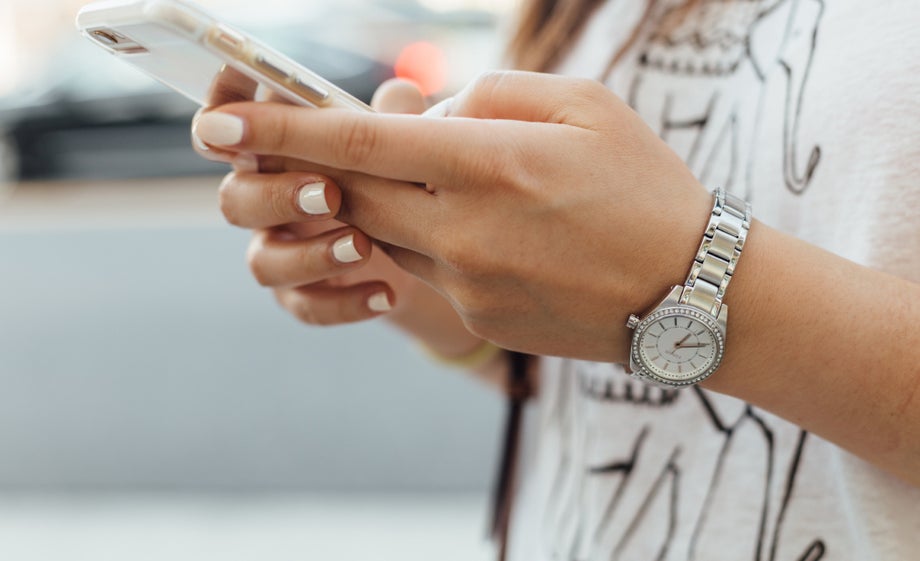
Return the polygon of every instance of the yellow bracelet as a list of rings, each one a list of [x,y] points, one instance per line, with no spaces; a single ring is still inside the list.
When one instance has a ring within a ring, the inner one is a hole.
[[[426,354],[435,361],[439,363],[450,367],[468,369],[477,369],[487,364],[505,350],[487,340],[483,340],[481,344],[478,345],[468,353],[458,356],[447,356],[425,345],[421,345]]]

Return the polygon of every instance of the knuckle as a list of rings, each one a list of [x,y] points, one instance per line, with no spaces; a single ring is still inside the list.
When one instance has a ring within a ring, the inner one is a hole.
[[[270,212],[272,217],[281,221],[285,221],[292,214],[290,210],[291,202],[291,196],[290,189],[279,180],[263,188],[262,195],[265,208]]]
[[[236,203],[235,190],[235,185],[236,173],[229,173],[221,183],[218,190],[218,202],[220,211],[228,223],[235,226],[242,226],[241,220]]]
[[[592,129],[598,127],[598,118],[596,110],[599,106],[607,106],[611,101],[616,99],[614,95],[605,85],[598,81],[584,78],[571,79],[567,103],[554,111],[552,119],[558,122],[571,124],[583,128]]]
[[[272,276],[266,265],[262,252],[252,244],[247,254],[247,263],[251,273],[258,284],[264,287],[269,287],[273,285]]]
[[[289,144],[293,141],[294,133],[294,126],[288,119],[281,118],[271,119],[271,123],[267,128],[270,132],[263,141],[269,146],[268,153],[288,153]],[[268,115],[266,115],[263,124],[268,124]]]
[[[339,137],[335,143],[338,148],[337,158],[344,168],[354,168],[368,161],[376,148],[378,141],[378,136],[375,128],[369,120],[360,118],[350,118],[343,123],[338,132]]]
[[[320,313],[318,309],[311,306],[309,316],[311,320],[310,323],[313,325],[323,327],[335,325],[338,323],[332,315]]]
[[[571,89],[570,101],[565,109],[560,109],[562,120],[586,128],[596,128],[598,124],[596,115],[596,109],[600,106],[607,107],[618,98],[604,85],[598,81],[587,79],[576,79]],[[609,112],[605,110],[605,114]]]
[[[493,183],[506,184],[513,175],[512,171],[514,158],[509,157],[507,146],[497,146],[494,150],[489,150],[482,154],[477,159],[474,172],[476,177],[482,178]]]
[[[589,102],[596,102],[607,98],[612,94],[600,81],[584,78],[574,79],[573,92],[577,98]]]
[[[473,81],[471,90],[477,101],[488,104],[489,100],[495,93],[501,85],[507,74],[504,72],[492,70],[484,72],[478,75]]]
[[[315,306],[310,297],[301,295],[299,296],[296,304],[292,312],[301,322],[312,325],[323,325],[321,316],[317,314]]]
[[[336,301],[335,309],[337,318],[339,318],[339,322],[353,322],[361,319],[357,306],[350,300],[343,298],[341,298]]]
[[[321,266],[318,262],[317,253],[311,246],[304,244],[296,248],[296,255],[294,263],[299,265],[299,269],[303,272],[312,272],[317,270]],[[331,263],[329,259],[325,259],[326,263]]]
[[[251,273],[258,284],[263,287],[271,287],[273,284],[268,273],[265,270],[259,259],[252,259],[249,264]]]
[[[490,137],[495,139],[494,143],[477,152],[476,157],[467,159],[452,159],[447,161],[448,172],[458,183],[493,184],[503,185],[513,179],[515,171],[519,167],[516,158],[516,153],[507,141],[501,142],[496,140],[502,138],[502,134],[495,134]],[[489,123],[484,123],[483,127],[489,127]]]

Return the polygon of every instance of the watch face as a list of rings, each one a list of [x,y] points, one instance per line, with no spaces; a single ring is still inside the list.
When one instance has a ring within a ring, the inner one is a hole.
[[[649,373],[667,383],[682,384],[695,383],[713,372],[722,358],[724,337],[718,328],[715,319],[701,312],[684,308],[670,308],[657,311],[643,320],[637,328],[632,351],[634,359]]]

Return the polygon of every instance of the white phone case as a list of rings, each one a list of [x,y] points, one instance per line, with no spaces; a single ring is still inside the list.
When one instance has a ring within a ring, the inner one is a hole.
[[[256,90],[266,88],[292,103],[316,107],[336,107],[372,112],[370,107],[321,77],[242,32],[218,21],[187,0],[105,0],[84,6],[77,15],[76,24],[79,30],[93,42],[203,106],[213,105],[216,100],[225,101],[237,96],[241,99],[265,97],[265,92]]]

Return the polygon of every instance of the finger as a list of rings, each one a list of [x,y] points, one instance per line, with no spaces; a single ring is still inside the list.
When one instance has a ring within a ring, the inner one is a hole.
[[[266,87],[231,67],[225,65],[216,77],[209,94],[209,105],[208,110],[223,104],[234,102],[253,101],[269,101],[281,103],[291,103],[274,90]],[[207,158],[222,161],[229,161],[237,172],[256,173],[260,171],[278,172],[288,169],[279,165],[271,166],[266,166],[257,155],[249,153],[240,153],[236,154],[208,146],[198,139],[197,135],[193,134],[193,143],[198,151]],[[195,127],[193,123],[193,132]]]
[[[232,151],[210,146],[203,141],[198,135],[197,130],[200,117],[207,110],[201,107],[194,115],[191,122],[190,133],[191,144],[194,150],[203,158],[212,161],[226,163],[231,163],[238,153]]]
[[[263,155],[258,156],[258,168],[260,173],[306,172],[307,171],[334,178],[345,173],[349,173],[329,166],[325,166],[312,162],[300,159],[281,156]]]
[[[223,65],[213,79],[207,97],[208,107],[214,107],[230,103],[254,100],[259,87],[259,83],[229,65]]]
[[[341,275],[364,265],[372,253],[372,244],[368,236],[353,228],[347,227],[325,232],[306,240],[293,239],[288,235],[276,233],[270,230],[256,231],[247,251],[247,259],[253,275],[260,285],[270,287],[289,287],[310,284]]]
[[[213,78],[206,97],[208,106],[197,111],[192,121],[191,137],[193,148],[203,157],[212,161],[231,162],[237,153],[206,145],[196,133],[197,123],[201,114],[215,107],[229,103],[253,100],[258,89],[258,83],[227,64],[223,65]],[[253,156],[246,160],[242,161],[244,166],[251,169]]]
[[[292,102],[273,88],[263,85],[258,91],[254,99],[254,100],[259,101],[271,102],[287,104],[292,104]]]
[[[428,253],[431,247],[431,233],[438,216],[432,196],[412,184],[357,173],[326,169],[328,175],[312,172],[291,172],[275,174],[230,173],[226,176],[219,191],[221,209],[228,222],[239,227],[252,228],[265,228],[290,223],[298,223],[337,218],[341,221],[357,226],[373,238]],[[425,203],[413,209],[405,207],[408,198]],[[420,190],[424,198],[415,199]]]
[[[449,116],[450,112],[450,108],[454,100],[453,96],[448,98],[444,99],[427,109],[422,115],[426,117],[439,117],[441,118]]]
[[[328,177],[312,173],[294,172],[276,174],[235,172],[226,175],[219,188],[220,209],[229,223],[242,228],[261,229],[291,223],[331,219],[338,213],[341,203],[341,192],[333,180]]]
[[[298,160],[290,158],[275,156],[260,156],[258,159],[258,171],[264,173],[280,173],[288,171],[300,171],[305,169],[309,169],[321,173],[317,166],[311,166]]]
[[[231,164],[234,170],[244,172],[255,173],[260,170],[260,160],[258,156],[254,154],[242,152],[236,152],[210,146],[203,142],[198,136],[196,131],[199,117],[206,109],[199,109],[193,117],[190,132],[191,143],[194,150],[203,158],[211,161]]]
[[[382,178],[360,173],[339,173],[338,180],[342,190],[342,203],[336,218],[357,227],[376,240],[396,245],[429,255],[433,250],[433,233],[438,230],[443,210],[433,195],[414,184]]]
[[[459,173],[470,167],[470,160],[491,158],[507,149],[508,126],[496,121],[427,118],[418,116],[371,113],[334,109],[315,109],[268,103],[245,103],[223,106],[219,110],[203,114],[198,121],[198,134],[208,144],[251,153],[278,155],[306,160],[327,166],[416,183],[457,181]]]
[[[586,105],[597,103],[617,103],[618,99],[602,84],[594,80],[531,72],[511,71],[483,73],[454,97],[449,108],[449,116],[483,119],[500,119],[547,123],[561,123],[592,128],[595,123],[587,121],[580,110]]]
[[[412,114],[422,114],[426,108],[425,98],[417,86],[412,82],[401,79],[390,79],[381,84],[374,94],[371,105],[376,111],[383,113]]]
[[[334,325],[357,322],[376,317],[390,310],[395,303],[395,297],[391,288],[383,281],[373,281],[349,286],[339,287],[316,285],[297,288],[276,290],[275,295],[280,305],[302,322],[312,325]]]
[[[277,239],[286,239],[291,241],[300,240],[308,240],[328,231],[351,226],[334,219],[313,222],[291,223],[271,228],[272,236],[277,236]]]
[[[378,243],[379,248],[385,253],[402,269],[423,281],[436,288],[440,283],[440,270],[435,262],[432,258],[420,253],[401,247],[383,243]]]

